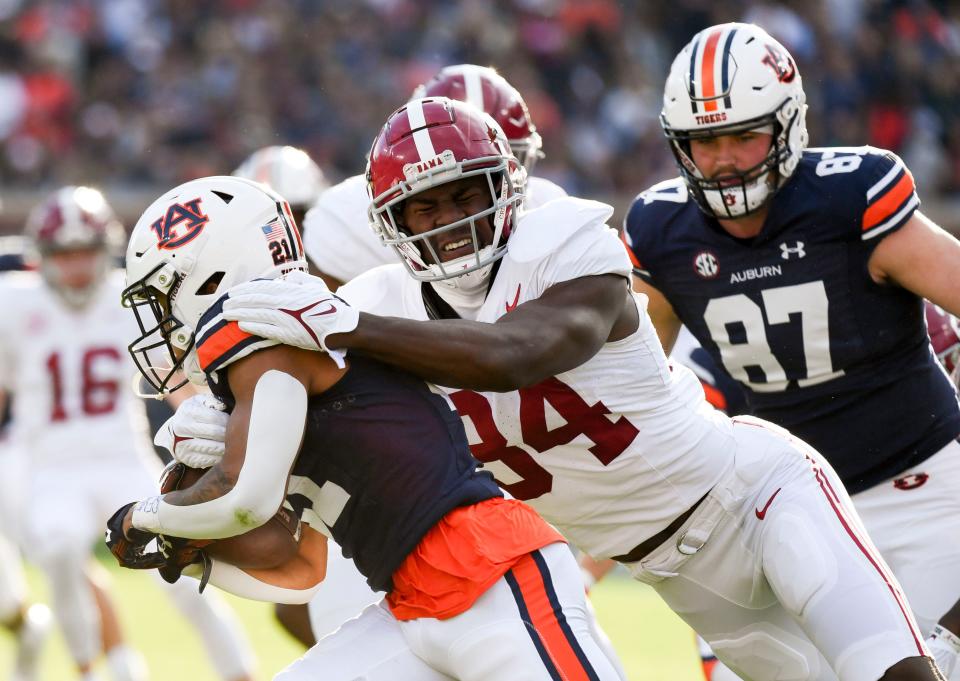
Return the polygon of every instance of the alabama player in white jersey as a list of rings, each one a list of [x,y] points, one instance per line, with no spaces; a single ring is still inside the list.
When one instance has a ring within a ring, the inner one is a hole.
[[[39,272],[6,273],[0,284],[0,387],[14,395],[11,437],[28,464],[20,531],[27,557],[40,567],[50,583],[54,611],[70,653],[83,680],[99,678],[92,666],[105,646],[109,669],[117,681],[147,678],[141,657],[123,642],[108,595],[92,584],[92,548],[113,508],[135,489],[152,493],[159,470],[148,472],[147,465],[151,460],[142,405],[130,388],[135,371],[123,340],[134,331],[129,315],[118,302],[123,276],[112,267],[115,247],[122,246],[123,231],[100,192],[86,187],[64,187],[52,195],[32,212],[26,230],[39,256]],[[179,585],[168,589],[176,604],[197,628],[222,679],[250,681],[252,662],[238,625],[222,604],[202,598],[188,587]]]
[[[304,247],[313,271],[324,279],[332,289],[377,266],[397,262],[398,258],[393,249],[385,246],[369,226],[368,210],[370,203],[365,175],[351,176],[323,192],[302,223]],[[413,96],[444,96],[464,101],[493,116],[504,131],[515,155],[529,172],[543,155],[541,139],[520,93],[492,68],[468,64],[443,67],[432,79],[417,88]],[[334,547],[329,553],[328,572],[316,598],[309,605],[311,626],[318,639],[383,596],[369,590],[351,562]],[[567,194],[562,188],[545,178],[528,177],[524,206],[530,210]],[[292,633],[309,645],[310,641],[295,633],[302,630],[294,613],[299,606],[278,606],[278,615]],[[286,197],[283,187],[272,184],[273,188]]]
[[[834,472],[813,449],[765,421],[728,418],[708,406],[695,376],[683,367],[668,365],[640,296],[630,294],[630,263],[614,231],[605,225],[613,210],[603,204],[568,197],[516,218],[523,176],[495,121],[449,99],[414,100],[391,115],[371,149],[368,174],[373,198],[371,213],[383,240],[401,253],[403,264],[380,267],[352,281],[341,294],[364,312],[330,293],[319,279],[305,276],[244,284],[233,289],[222,311],[246,332],[306,348],[357,352],[401,367],[443,388],[462,416],[475,454],[513,495],[529,503],[588,554],[625,563],[635,578],[652,585],[674,610],[705,637],[729,666],[748,679],[940,679],[897,583],[873,547]],[[733,630],[742,634],[732,646],[721,633]]]
[[[393,249],[386,247],[370,228],[367,212],[370,203],[365,175],[359,174],[348,178],[324,192],[306,216],[303,225],[305,251],[312,265],[312,271],[322,277],[332,289],[379,265],[398,262]],[[531,175],[534,165],[543,156],[541,139],[520,93],[493,68],[468,64],[445,66],[433,78],[416,89],[413,97],[442,96],[466,102],[491,115],[503,129],[515,156],[527,170],[528,180],[524,203],[527,209],[532,209],[567,194],[563,189],[549,180]]]

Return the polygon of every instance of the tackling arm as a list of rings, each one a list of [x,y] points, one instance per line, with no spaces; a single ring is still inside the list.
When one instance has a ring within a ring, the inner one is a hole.
[[[327,336],[327,347],[352,349],[390,364],[399,366],[435,384],[476,390],[507,391],[530,385],[578,366],[593,356],[605,342],[622,339],[636,330],[638,317],[623,276],[608,274],[582,277],[553,285],[538,298],[524,303],[492,324],[461,320],[415,321],[362,313],[355,331]]]

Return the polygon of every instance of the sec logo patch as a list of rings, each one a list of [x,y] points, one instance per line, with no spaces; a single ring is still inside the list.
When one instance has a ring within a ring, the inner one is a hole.
[[[710,252],[701,252],[695,257],[694,266],[697,275],[705,279],[711,279],[716,277],[719,272],[719,264],[715,255]]]

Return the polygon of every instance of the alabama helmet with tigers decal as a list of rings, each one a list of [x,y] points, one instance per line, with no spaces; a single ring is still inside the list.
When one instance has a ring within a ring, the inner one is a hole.
[[[47,285],[71,306],[82,307],[92,300],[98,288],[122,251],[124,231],[113,210],[99,190],[81,186],[65,186],[55,191],[33,209],[28,217],[25,229],[28,245],[28,256],[39,261],[39,269]]]
[[[728,219],[744,216],[764,206],[795,170],[808,141],[805,118],[807,108],[800,74],[790,53],[763,29],[753,24],[727,23],[710,27],[696,34],[675,58],[665,85],[661,123],[688,188],[701,209],[712,217]],[[767,156],[754,167],[720,177],[705,178],[692,160],[690,140],[741,133],[746,131],[770,132],[774,138]]]
[[[471,64],[447,65],[428,81],[416,88],[412,98],[445,97],[466,102],[490,114],[503,129],[514,155],[530,174],[537,160],[543,157],[542,140],[531,118],[526,104],[519,92],[493,68]]]
[[[507,240],[515,224],[526,181],[526,173],[511,152],[503,131],[491,116],[464,102],[439,97],[412,100],[391,114],[373,143],[367,166],[368,191],[371,197],[370,224],[384,243],[396,249],[413,278],[423,281],[443,281],[452,287],[467,290],[476,288],[487,282],[493,263],[505,254]],[[414,195],[442,184],[479,176],[485,177],[491,200],[485,209],[415,235],[405,227],[402,215],[404,202]],[[443,262],[433,241],[442,234],[465,228],[472,243],[471,253]],[[491,243],[483,243],[476,224],[489,219],[492,233]]]
[[[172,392],[189,380],[202,385],[206,381],[194,349],[194,338],[200,318],[231,286],[258,278],[272,278],[294,269],[307,270],[301,240],[287,201],[263,184],[236,177],[218,176],[191,180],[165,193],[147,208],[132,231],[126,254],[126,284],[121,301],[136,314],[141,335],[129,345],[130,354],[149,385],[160,394]],[[184,372],[184,379],[176,378],[178,369]]]

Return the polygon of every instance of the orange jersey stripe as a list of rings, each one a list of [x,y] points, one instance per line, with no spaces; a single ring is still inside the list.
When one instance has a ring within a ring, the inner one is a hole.
[[[628,244],[626,240],[626,235],[621,232],[621,240],[629,257],[633,267],[640,268],[640,263],[636,256]]]
[[[241,330],[237,321],[230,321],[203,342],[197,349],[197,353],[200,367],[204,370],[238,343],[252,336]]]
[[[701,65],[702,97],[708,99],[716,95],[716,91],[714,77],[715,68],[714,67],[716,48],[721,35],[722,29],[717,29],[709,36],[705,45],[703,59]],[[718,107],[716,100],[709,100],[704,103],[705,111],[716,111]]]
[[[551,603],[545,587],[541,573],[531,555],[526,555],[512,567],[512,573],[515,578],[531,621],[550,659],[565,681],[590,681],[590,677],[579,656],[572,646],[558,619],[558,613]]]
[[[915,189],[915,184],[911,174],[908,169],[902,178],[881,197],[874,201],[863,214],[862,223],[862,230],[865,231],[881,223],[890,217],[899,208]]]

